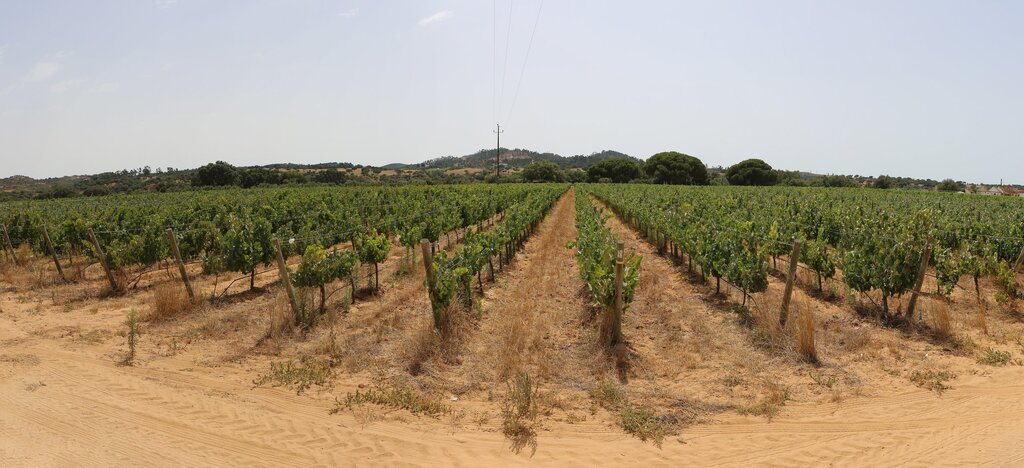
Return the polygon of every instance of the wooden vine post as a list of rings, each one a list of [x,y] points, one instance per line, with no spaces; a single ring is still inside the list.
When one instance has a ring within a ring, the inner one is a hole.
[[[789,306],[796,277],[799,259],[802,243],[801,239],[794,239],[793,248],[790,257],[790,263],[780,311],[779,320],[780,326],[784,328],[788,318]]]
[[[90,228],[88,231],[89,236],[95,252],[104,271],[113,292],[117,292],[120,291],[118,287],[105,255],[95,235],[94,231]]]
[[[907,318],[912,318],[916,305],[917,300],[920,293],[929,263],[932,249],[932,240],[929,238],[926,244],[917,275],[914,286],[908,306],[907,313]]]
[[[179,271],[180,275],[185,286],[190,300],[194,300],[195,296],[191,283],[181,256],[176,237],[172,228],[167,228],[166,232],[170,245],[172,254],[174,255]]]
[[[1,224],[0,227],[2,227],[2,230],[6,247],[10,252],[11,256],[14,260],[15,264],[20,266],[21,263],[12,244],[5,224]]]
[[[286,290],[295,321],[299,319],[301,315],[295,291],[291,281],[286,262],[280,247],[280,242],[278,238],[273,238],[272,243],[275,250],[276,258],[280,276]]]
[[[431,305],[433,322],[435,330],[439,331],[443,331],[444,318],[435,298],[435,290],[436,286],[433,268],[433,255],[430,241],[424,238],[419,242],[424,262],[424,266],[426,279],[426,287]]]
[[[1024,247],[1022,247],[1021,251],[1014,265],[1013,270],[1015,272],[1019,271],[1021,267],[1024,262]]]
[[[615,273],[614,286],[614,300],[612,313],[613,313],[612,321],[609,333],[610,345],[614,346],[618,344],[622,341],[622,337],[621,324],[623,312],[623,301],[624,257],[623,253],[624,247],[624,241],[617,241],[617,248],[614,275]]]
[[[62,268],[60,264],[58,256],[51,242],[50,236],[48,234],[48,230],[44,224],[42,227],[44,241],[49,252],[55,265],[57,271],[61,279],[64,283],[68,283]]]

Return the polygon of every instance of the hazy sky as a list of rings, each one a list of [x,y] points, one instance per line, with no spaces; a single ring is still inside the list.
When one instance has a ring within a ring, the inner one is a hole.
[[[710,167],[757,156],[779,168],[862,175],[883,174],[1024,184],[1024,1],[678,1],[514,0],[510,0],[302,1],[159,0],[91,1],[0,0],[0,177],[18,174],[36,177],[89,173],[145,166],[188,168],[219,159],[236,164],[343,161],[378,165],[469,153],[494,146],[494,123],[504,126],[503,145],[570,155],[613,149],[644,158],[658,151],[675,150],[698,156]]]

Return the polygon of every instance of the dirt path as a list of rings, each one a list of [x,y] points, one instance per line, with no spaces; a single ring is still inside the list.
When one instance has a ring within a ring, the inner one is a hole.
[[[567,248],[567,243],[576,239],[574,193],[571,189],[554,206],[535,234],[527,242],[512,264],[500,277],[497,286],[487,291],[483,306],[485,314],[467,346],[464,378],[477,383],[477,390],[504,389],[504,381],[520,371],[526,371],[544,380],[579,386],[584,380],[593,381],[591,374],[598,362],[595,340],[589,333],[590,328],[585,324],[587,301],[582,294],[583,283],[579,275],[572,249]]]

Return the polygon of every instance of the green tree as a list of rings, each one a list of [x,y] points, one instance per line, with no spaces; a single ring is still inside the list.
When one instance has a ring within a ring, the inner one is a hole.
[[[524,167],[522,174],[523,179],[528,182],[561,182],[564,180],[560,166],[552,162],[546,161],[534,161]]]
[[[563,180],[566,182],[574,183],[587,182],[587,173],[579,168],[571,168],[563,171]]]
[[[588,168],[587,172],[589,181],[594,182],[598,182],[602,179],[608,179],[615,183],[626,183],[632,180],[641,178],[643,174],[640,163],[636,160],[624,158],[612,158],[600,162]]]
[[[690,185],[707,185],[709,181],[707,168],[698,158],[677,152],[671,151],[658,153],[647,160],[644,167],[646,173],[656,184]]]
[[[197,169],[191,180],[192,186],[227,186],[236,185],[239,180],[239,174],[237,169],[230,164],[222,161],[208,164]]]
[[[726,177],[731,185],[750,186],[761,186],[774,185],[777,181],[777,175],[770,165],[759,159],[748,159],[731,166],[726,172]]]
[[[957,182],[951,179],[944,179],[937,187],[937,191],[948,192],[955,192],[960,191],[964,188]]]
[[[894,182],[893,178],[885,175],[882,175],[875,180],[874,185],[873,183],[874,188],[883,189],[889,189],[894,186]]]

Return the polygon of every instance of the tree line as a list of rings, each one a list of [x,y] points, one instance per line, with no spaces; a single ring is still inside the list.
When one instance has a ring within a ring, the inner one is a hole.
[[[584,171],[579,169],[563,169],[556,164],[545,161],[535,161],[526,166],[522,173],[522,180],[529,182],[582,182],[607,183],[643,183],[679,185],[791,186],[840,187],[869,187],[881,189],[900,188],[928,189],[951,192],[964,190],[964,184],[950,179],[941,182],[898,177],[882,176],[866,179],[860,176],[831,175],[817,176],[794,171],[777,170],[763,160],[754,158],[743,160],[727,168],[708,168],[699,158],[679,152],[668,151],[655,154],[645,161],[636,158],[626,157],[606,159],[591,166]]]

